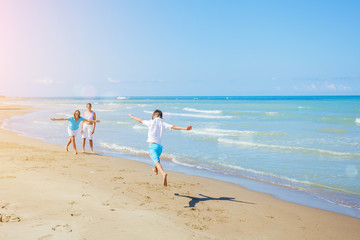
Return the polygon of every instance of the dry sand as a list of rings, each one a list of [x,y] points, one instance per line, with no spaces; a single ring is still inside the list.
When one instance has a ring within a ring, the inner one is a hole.
[[[96,240],[101,239],[264,239],[305,239],[328,240],[335,239],[356,240],[360,239],[360,219],[279,200],[269,195],[248,190],[234,184],[173,172],[168,172],[169,187],[165,188],[161,184],[161,176],[154,175],[150,167],[145,164],[130,160],[84,153],[74,155],[72,151],[65,152],[64,147],[21,136],[11,131],[0,129],[0,240],[33,239],[37,240],[64,239]],[[35,109],[27,109],[23,106],[5,104],[0,104],[0,121],[15,115],[25,114]]]

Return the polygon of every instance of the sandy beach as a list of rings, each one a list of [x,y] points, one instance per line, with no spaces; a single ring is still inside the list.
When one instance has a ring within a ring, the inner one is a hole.
[[[156,176],[146,164],[131,160],[85,153],[74,155],[72,151],[65,152],[64,146],[55,145],[21,135],[0,128],[0,240],[29,239],[43,240],[58,239],[79,239],[83,240],[108,239],[265,239],[327,239],[339,239],[356,240],[360,239],[360,219],[279,200],[270,195],[252,191],[233,184],[175,172],[168,172],[168,188],[161,185],[161,176]],[[5,103],[0,105],[0,121],[16,115],[20,115],[37,110],[20,105],[6,104],[6,98],[0,98]]]

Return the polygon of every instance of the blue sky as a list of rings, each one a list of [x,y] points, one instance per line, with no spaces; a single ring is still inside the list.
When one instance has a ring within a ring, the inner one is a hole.
[[[149,95],[154,96],[181,95],[360,95],[360,1],[189,1],[144,1],[39,0],[0,0],[0,95],[36,97],[61,96],[133,96]]]

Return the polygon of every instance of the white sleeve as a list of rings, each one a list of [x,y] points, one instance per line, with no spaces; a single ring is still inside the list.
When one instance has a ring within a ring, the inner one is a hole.
[[[151,124],[152,120],[144,120],[141,122],[145,125],[149,127]]]
[[[166,130],[171,130],[173,126],[173,125],[163,122],[163,125]]]

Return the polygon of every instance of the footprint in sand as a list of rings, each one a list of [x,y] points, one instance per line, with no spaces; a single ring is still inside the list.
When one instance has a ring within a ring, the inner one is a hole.
[[[53,231],[60,232],[72,232],[72,231],[71,227],[67,224],[65,225],[58,225],[52,228]]]
[[[2,205],[1,208],[1,209],[5,209],[5,210],[9,208],[7,207],[11,204],[8,203],[6,203]]]
[[[19,222],[22,220],[18,217],[13,215],[1,214],[0,215],[0,222]]]
[[[16,176],[1,176],[0,179],[9,178],[16,178]]]
[[[146,205],[144,204],[148,204],[152,202],[152,200],[150,196],[146,196],[144,200],[140,205],[141,206]]]
[[[200,225],[189,223],[185,223],[185,225],[189,226],[194,229],[204,231],[202,230],[206,230],[210,228],[206,225]]]
[[[114,182],[120,180],[125,179],[123,177],[119,176],[118,177],[114,177],[110,180]]]
[[[72,217],[76,217],[82,215],[81,213],[72,213],[70,214]]]

